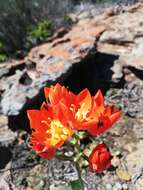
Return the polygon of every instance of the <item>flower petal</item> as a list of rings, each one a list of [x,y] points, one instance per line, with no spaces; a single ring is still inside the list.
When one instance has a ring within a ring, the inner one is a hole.
[[[104,107],[104,98],[101,91],[102,90],[98,90],[95,96],[94,95],[94,99],[96,103],[97,107]]]
[[[122,112],[120,111],[118,111],[114,113],[108,118],[110,118],[111,124],[112,126],[121,116]]]
[[[92,98],[89,91],[87,90],[89,89],[86,89],[84,90],[80,93],[77,95],[76,101],[76,105],[80,107],[79,108],[77,111],[76,116],[78,120],[82,120],[81,121],[86,119],[87,118],[87,114],[88,114],[91,108],[92,104]]]

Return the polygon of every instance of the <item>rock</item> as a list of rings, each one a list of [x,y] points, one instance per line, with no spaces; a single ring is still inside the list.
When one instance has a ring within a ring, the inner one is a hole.
[[[110,184],[106,184],[106,190],[112,190],[112,185]]]
[[[6,116],[2,115],[0,115],[0,144],[3,146],[7,146],[13,143],[17,136],[17,134],[11,131],[8,127],[8,120]]]
[[[6,77],[13,75],[15,71],[19,69],[19,70],[24,69],[25,66],[24,61],[24,60],[17,61],[15,60],[10,60],[4,63],[0,64],[0,79],[3,77],[8,76]]]
[[[113,66],[111,68],[112,72],[113,70],[112,78],[112,82],[117,83],[119,83],[123,76],[123,72],[122,65],[119,61],[118,59],[117,61],[115,61]]]
[[[130,66],[143,71],[143,54],[142,56],[143,48],[143,43],[142,45],[143,41],[143,37],[138,44],[135,44],[134,48],[132,50],[131,54],[124,57],[124,64],[128,66]],[[143,31],[142,32],[143,34]]]
[[[1,170],[0,175],[0,190],[10,190],[10,186],[12,185],[9,185],[10,183],[9,184],[10,180],[10,174],[11,162],[8,162],[5,167],[5,168]],[[1,163],[0,163],[1,166],[3,164]],[[1,161],[2,163],[2,160]]]
[[[0,181],[0,190],[10,190],[10,188],[7,182],[3,179],[1,180]]]
[[[135,150],[131,153],[127,155],[126,160],[126,164],[129,171],[132,175],[132,181],[134,185],[134,187],[138,190],[139,190],[143,189],[143,178],[142,174],[143,170],[143,166],[142,162],[143,158],[143,141],[139,141],[141,142],[137,144]]]
[[[136,150],[132,151],[133,152],[126,156],[127,165],[129,172],[133,173],[131,174],[134,175],[137,171],[137,170],[142,168],[143,166],[142,162],[143,158],[143,153],[142,155],[143,149],[143,143],[142,141],[137,145]],[[137,158],[139,159],[136,159]]]
[[[113,188],[114,190],[114,188],[118,190],[122,190],[122,186],[121,183],[117,182],[116,182]]]
[[[0,78],[7,74],[8,74],[9,70],[9,68],[5,66],[5,64],[1,65],[0,66]]]
[[[119,190],[115,187],[113,187],[113,190]]]
[[[8,70],[3,68],[1,72],[3,77],[0,81],[0,90],[2,91],[1,98],[1,102],[0,109],[1,113],[8,115],[18,115],[21,111],[26,105],[30,105],[30,101],[37,96],[38,96],[42,89],[46,84],[50,84],[54,83],[57,79],[62,81],[68,74],[74,64],[82,61],[86,56],[90,54],[95,47],[96,42],[100,35],[104,32],[105,28],[103,25],[95,25],[95,23],[91,23],[88,19],[85,24],[81,26],[81,22],[77,23],[68,33],[64,33],[63,32],[61,36],[61,30],[51,41],[38,46],[32,49],[31,50],[28,55],[22,63],[9,63]],[[8,77],[4,76],[6,72],[10,76]]]
[[[124,183],[122,186],[123,188],[123,190],[128,190],[128,185]]]
[[[143,128],[140,126],[143,126],[143,119],[138,119],[138,122],[133,125],[133,131],[138,138],[139,140],[143,139]]]
[[[14,141],[15,139],[16,141],[17,134],[11,131],[8,127],[9,126],[4,126],[6,127],[0,127],[0,142],[2,146],[7,146],[13,143]]]
[[[129,42],[127,43],[131,42],[129,43],[133,42],[133,35],[131,32],[130,34],[126,33],[126,31],[122,33],[122,32],[117,31],[119,30],[115,30],[111,31],[113,30],[109,31],[111,30],[107,31],[101,36],[100,41],[102,43],[107,43],[120,44],[118,45],[123,44]]]
[[[17,115],[24,105],[25,104],[28,97],[24,96],[25,93],[25,95],[27,94],[28,96],[28,92],[30,89],[28,90],[29,85],[25,85],[20,83],[20,79],[24,76],[25,72],[21,71],[18,71],[15,73],[16,74],[9,77],[3,81],[3,87],[4,93],[2,95],[1,105],[1,109],[2,113],[9,115]],[[31,88],[32,93],[34,89],[34,93],[35,91],[34,87],[33,89]],[[38,94],[38,89],[37,92]]]
[[[7,117],[3,115],[0,115],[0,127],[6,126],[8,123]]]
[[[88,11],[83,11],[85,12],[81,12],[78,16],[77,18],[79,19],[79,20],[88,18],[92,18],[92,14]]]
[[[142,21],[143,7],[143,2],[141,2],[134,5],[130,7],[126,8],[125,8],[123,13],[116,14],[109,17],[100,22],[107,26],[106,32],[104,32],[100,39],[98,43],[98,50],[105,53],[105,52],[109,54],[109,53],[119,55],[119,61],[122,62],[122,66],[126,67],[130,66],[140,70],[143,70],[143,60],[142,62],[143,56],[142,57],[143,47],[143,25]]]

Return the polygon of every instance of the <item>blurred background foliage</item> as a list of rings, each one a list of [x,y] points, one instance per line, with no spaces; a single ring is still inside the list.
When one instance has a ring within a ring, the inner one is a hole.
[[[27,49],[33,43],[44,40],[51,35],[53,30],[58,23],[60,23],[60,18],[64,17],[67,12],[71,9],[72,5],[70,0],[15,0],[0,0],[0,43],[1,43],[3,47],[3,51],[10,53],[15,51],[16,50]],[[1,51],[1,46],[0,48],[0,53]]]
[[[44,20],[39,22],[31,27],[30,26],[29,32],[30,33],[28,33],[30,37],[34,40],[35,38],[37,44],[39,39],[39,41],[45,40],[47,37],[51,36],[52,32],[52,22],[47,19],[48,20]]]
[[[7,60],[7,56],[4,50],[4,46],[2,42],[0,42],[0,62],[3,62]]]

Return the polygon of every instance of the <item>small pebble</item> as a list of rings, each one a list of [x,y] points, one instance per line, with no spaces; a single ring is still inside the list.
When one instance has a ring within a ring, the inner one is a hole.
[[[112,190],[112,185],[110,184],[106,184],[106,190]]]
[[[127,184],[123,184],[123,186],[122,184],[123,190],[127,190],[128,188]]]
[[[114,186],[112,190],[119,190]]]
[[[122,190],[122,185],[118,182],[116,182],[113,188],[113,190]]]
[[[43,180],[41,180],[39,184],[39,186],[43,187],[44,185],[45,184]]]

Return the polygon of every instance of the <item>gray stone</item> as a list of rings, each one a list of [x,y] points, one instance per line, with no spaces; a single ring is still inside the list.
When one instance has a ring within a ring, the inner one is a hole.
[[[3,179],[1,180],[0,181],[0,190],[10,190],[10,188],[7,182]]]
[[[112,190],[112,185],[110,184],[106,184],[106,190]]]
[[[117,182],[116,182],[114,187],[119,190],[122,190],[122,186],[121,183]],[[113,189],[114,189],[114,188],[113,187]]]
[[[124,8],[124,13],[121,13],[109,16],[100,23],[105,23],[108,28],[102,35],[98,43],[98,47],[97,49],[102,52],[107,53],[115,54],[120,56],[119,59],[123,66],[126,67],[132,67],[141,70],[143,70],[143,54],[142,56],[143,48],[143,30],[142,17],[143,13],[142,2],[141,2],[130,8],[128,9]]]
[[[8,118],[6,116],[2,115],[0,115],[0,144],[3,146],[8,146],[8,145],[13,143],[17,136],[17,133],[12,131],[8,128]]]
[[[124,183],[122,186],[123,188],[123,190],[128,190],[128,185]]]
[[[113,186],[113,190],[118,190],[117,187]]]
[[[114,64],[112,68],[111,66],[111,70],[113,71],[112,77],[112,81],[115,83],[119,83],[123,76],[123,72],[122,65],[119,61],[118,59],[117,62],[116,60]]]
[[[92,14],[88,11],[83,11],[85,12],[80,13],[77,18],[80,20],[81,19],[92,18]]]

